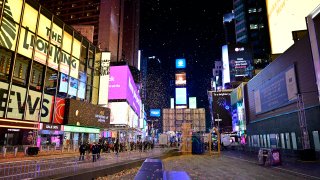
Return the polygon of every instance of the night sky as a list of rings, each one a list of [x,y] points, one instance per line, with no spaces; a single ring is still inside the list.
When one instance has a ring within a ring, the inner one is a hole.
[[[170,78],[174,78],[174,68],[175,59],[183,57],[187,60],[188,92],[189,96],[196,96],[199,108],[208,107],[207,100],[207,92],[210,88],[210,79],[212,76],[212,69],[214,66],[214,60],[221,60],[221,47],[225,42],[225,38],[222,21],[224,14],[232,11],[232,0],[215,1],[203,0],[141,0],[140,25],[140,48],[142,51],[142,55],[146,57],[151,56],[158,56],[166,72],[162,73],[166,75],[170,74]],[[169,85],[169,78],[165,78],[168,82],[164,83]]]

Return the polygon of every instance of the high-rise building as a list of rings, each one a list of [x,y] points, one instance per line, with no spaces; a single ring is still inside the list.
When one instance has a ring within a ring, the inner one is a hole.
[[[264,68],[269,62],[271,50],[270,43],[266,7],[265,0],[234,0],[234,12],[235,24],[236,42],[251,45],[252,51],[253,53],[254,65],[255,71]]]
[[[93,37],[93,43],[102,50],[111,52],[111,62],[115,62],[126,61],[128,65],[138,68],[139,19],[140,4],[140,0],[63,0],[39,0],[41,4],[51,11],[53,12],[68,24],[72,25],[81,32],[87,34],[91,34],[90,37]],[[92,26],[94,27],[92,33]]]
[[[232,10],[232,12],[225,14],[224,13],[223,20],[223,25],[225,36],[226,44],[233,43],[237,42],[236,41],[235,30],[235,28],[234,13]]]

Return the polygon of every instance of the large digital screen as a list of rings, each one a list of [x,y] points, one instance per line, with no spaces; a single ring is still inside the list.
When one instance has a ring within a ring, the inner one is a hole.
[[[178,86],[185,86],[186,84],[186,73],[178,73],[176,74],[175,75],[175,85]]]
[[[79,72],[79,85],[78,92],[78,96],[80,99],[84,99],[85,98],[86,84],[86,78],[87,78],[85,73],[80,71]]]
[[[229,68],[230,70],[230,78],[231,82],[239,80],[236,78],[241,77],[247,77],[251,78],[252,76],[252,63],[253,59],[252,55],[252,51],[250,47],[246,45],[239,45],[229,44],[228,47]]]
[[[184,59],[176,59],[176,67],[177,69],[181,69],[186,68],[186,60]]]
[[[122,124],[129,125],[129,112],[130,108],[127,102],[109,102],[108,105],[111,111],[110,118],[110,124]]]
[[[291,1],[285,0],[268,0],[266,1],[269,26],[270,38],[271,42],[272,54],[277,54],[282,53],[288,49],[294,42],[292,38],[292,31],[304,30],[308,28],[306,28],[306,23],[305,18],[320,4],[319,0],[289,0]]]
[[[122,100],[126,99],[129,103],[130,105],[138,116],[140,119],[141,99],[128,66],[111,66],[110,68],[109,89],[109,100]]]
[[[176,88],[175,91],[176,97],[175,101],[176,99],[176,104],[178,105],[182,105],[187,104],[187,99],[186,88]]]
[[[230,83],[230,75],[229,60],[228,49],[228,45],[224,45],[222,48],[222,60],[223,64],[222,75],[222,86],[224,87],[226,83]]]
[[[196,97],[189,97],[189,108],[192,109],[194,108],[195,110],[197,107]]]
[[[221,127],[226,126],[232,127],[232,123],[231,104],[231,91],[218,91],[216,92],[212,92],[213,94],[213,105],[212,103],[213,108],[213,112],[214,116],[213,119],[222,119],[221,123],[220,121],[219,123]],[[215,125],[217,122],[218,121],[215,121]]]
[[[66,112],[68,113],[66,118],[67,122],[67,124],[77,125],[79,123],[83,126],[93,126],[103,128],[108,128],[110,123],[110,109],[108,108],[102,107],[81,101],[76,100],[72,99],[66,99]]]
[[[59,92],[62,92],[67,93],[68,85],[68,75],[67,75],[63,73],[60,74],[60,79]]]
[[[161,113],[160,109],[150,109],[150,117],[160,117]]]

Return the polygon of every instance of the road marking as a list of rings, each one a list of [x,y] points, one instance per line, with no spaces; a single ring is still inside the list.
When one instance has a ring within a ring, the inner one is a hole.
[[[271,168],[280,170],[285,171],[298,175],[303,176],[308,178],[319,179],[320,179],[320,177],[318,177],[306,174],[293,171],[278,167],[274,167],[270,166]],[[246,160],[241,158],[234,157],[227,155],[223,155],[226,157],[236,159],[243,161],[245,161],[251,163],[258,164],[257,162],[253,161]]]

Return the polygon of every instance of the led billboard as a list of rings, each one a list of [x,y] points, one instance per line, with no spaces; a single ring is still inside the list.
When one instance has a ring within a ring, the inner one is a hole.
[[[186,60],[184,59],[176,59],[176,67],[177,69],[181,69],[186,68]]]
[[[282,53],[288,49],[294,42],[292,36],[292,31],[304,30],[308,28],[306,28],[306,23],[305,19],[309,14],[313,10],[320,4],[319,0],[306,0],[302,1],[298,0],[290,0],[292,1],[284,0],[268,0],[266,1],[269,26],[270,38],[271,42],[272,54],[277,54]]]
[[[195,110],[197,107],[196,97],[189,97],[189,108],[192,109],[194,108]]]
[[[103,128],[107,128],[109,127],[110,119],[110,110],[109,108],[101,107],[97,105],[94,105],[90,103],[85,103],[85,102],[72,99],[66,99],[66,106],[65,110],[66,114],[65,119],[69,125],[76,125],[79,123],[83,126],[93,126]]]
[[[185,86],[186,84],[186,73],[176,73],[175,76],[175,85],[178,86]]]
[[[176,88],[175,91],[176,98],[175,100],[177,101],[175,101],[177,105],[182,105],[187,104],[187,99],[186,88]]]
[[[242,79],[239,80],[238,77],[247,77],[251,78],[252,76],[252,60],[253,62],[252,52],[251,48],[247,45],[241,45],[229,44],[228,47],[229,68],[230,70],[230,78],[231,82],[237,81],[241,81]]]
[[[224,87],[226,83],[230,83],[230,75],[229,60],[228,49],[228,45],[224,45],[223,47],[222,45],[222,61],[223,65],[222,74],[222,86]]]
[[[108,104],[108,108],[109,106],[111,112],[110,115],[110,124],[122,124],[129,125],[129,110],[130,108],[127,102],[109,102]]]
[[[141,103],[141,99],[128,66],[111,66],[110,68],[109,89],[109,100],[127,100],[130,105],[138,116],[140,118]]]
[[[150,117],[160,117],[161,113],[160,114],[160,109],[150,109]]]

